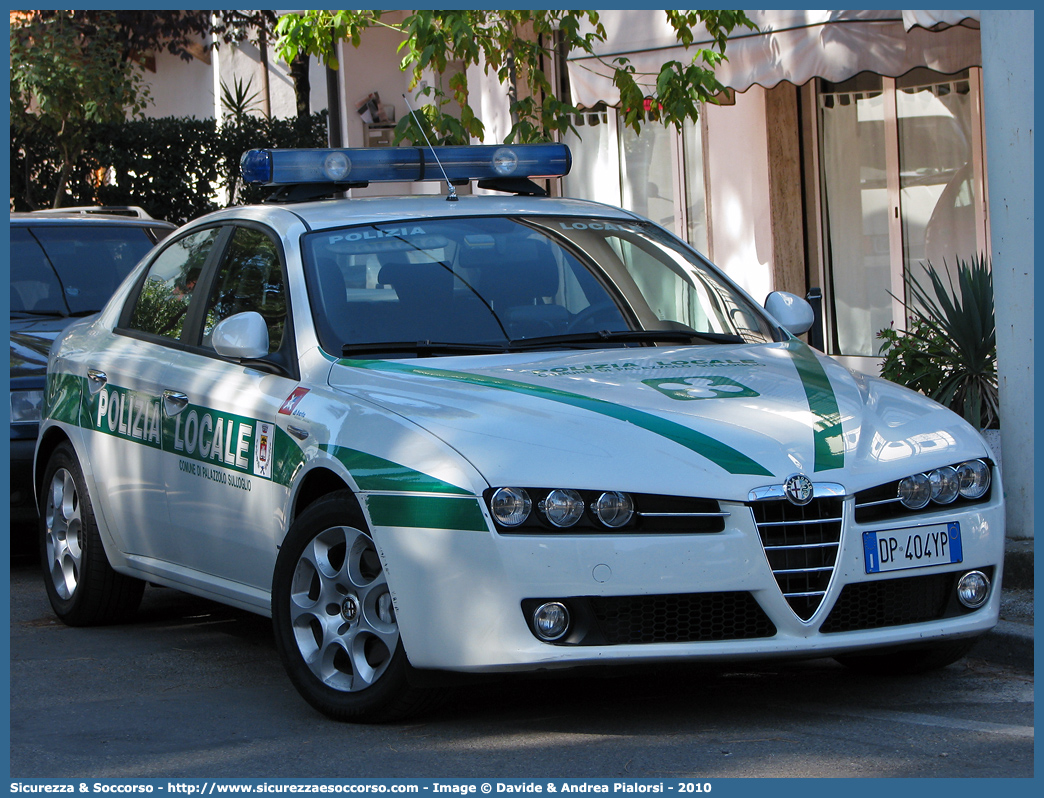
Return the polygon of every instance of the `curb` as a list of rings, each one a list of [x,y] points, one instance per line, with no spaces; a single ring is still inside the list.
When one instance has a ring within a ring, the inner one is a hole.
[[[969,653],[970,657],[984,659],[989,661],[1032,671],[1034,666],[1034,641],[1033,626],[1025,624],[1001,620],[994,629],[979,639],[974,649]]]
[[[1007,540],[1005,548],[1003,583],[1003,588],[1034,589],[1034,564],[1033,539],[1026,540]]]

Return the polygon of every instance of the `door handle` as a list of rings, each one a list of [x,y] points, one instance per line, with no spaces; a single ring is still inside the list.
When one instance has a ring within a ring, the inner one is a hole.
[[[183,393],[171,390],[164,390],[162,395],[165,414],[169,417],[175,416],[184,410],[188,404],[188,396]]]
[[[87,371],[87,375],[89,382],[89,391],[91,395],[97,394],[107,383],[107,376],[105,372],[91,368],[90,367]]]

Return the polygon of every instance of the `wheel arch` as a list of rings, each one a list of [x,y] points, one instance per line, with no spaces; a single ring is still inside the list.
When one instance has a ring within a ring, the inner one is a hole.
[[[39,507],[43,476],[49,460],[55,449],[63,443],[69,443],[75,451],[75,445],[66,431],[59,426],[52,425],[43,432],[37,445],[34,463],[33,481],[36,503]]]
[[[337,472],[324,466],[317,466],[309,471],[303,476],[292,501],[290,520],[291,524],[305,509],[320,499],[332,493],[343,490],[348,490],[357,510],[363,515],[361,505],[352,486]]]

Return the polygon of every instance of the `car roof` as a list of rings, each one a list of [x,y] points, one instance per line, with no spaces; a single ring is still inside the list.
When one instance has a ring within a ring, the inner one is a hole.
[[[113,214],[90,213],[86,214],[71,210],[67,213],[60,213],[14,212],[10,213],[10,224],[41,226],[70,225],[141,227],[164,228],[170,230],[176,229],[176,225],[165,221],[148,218]]]
[[[546,215],[553,216],[592,216],[629,221],[641,220],[640,216],[616,207],[586,200],[525,196],[498,195],[461,195],[457,201],[448,201],[446,195],[412,195],[335,199],[295,203],[278,203],[233,207],[218,211],[196,220],[214,222],[232,218],[245,218],[275,222],[285,213],[293,214],[314,231],[360,224],[384,223],[425,218],[452,218],[458,216]]]

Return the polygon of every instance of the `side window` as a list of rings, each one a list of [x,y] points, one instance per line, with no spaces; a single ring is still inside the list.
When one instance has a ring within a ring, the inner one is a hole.
[[[214,326],[223,319],[242,312],[255,311],[265,319],[269,332],[269,353],[277,351],[283,339],[288,307],[282,266],[276,245],[265,233],[249,228],[237,228],[233,236],[220,267],[206,306],[202,346],[212,349],[211,336]]]
[[[218,228],[201,231],[178,240],[162,251],[151,265],[135,304],[128,324],[128,328],[175,340],[180,338],[194,290],[215,240],[220,232]]]
[[[11,311],[41,314],[67,315],[68,311],[61,284],[54,269],[36,240],[25,227],[11,226],[10,231],[10,265]]]

